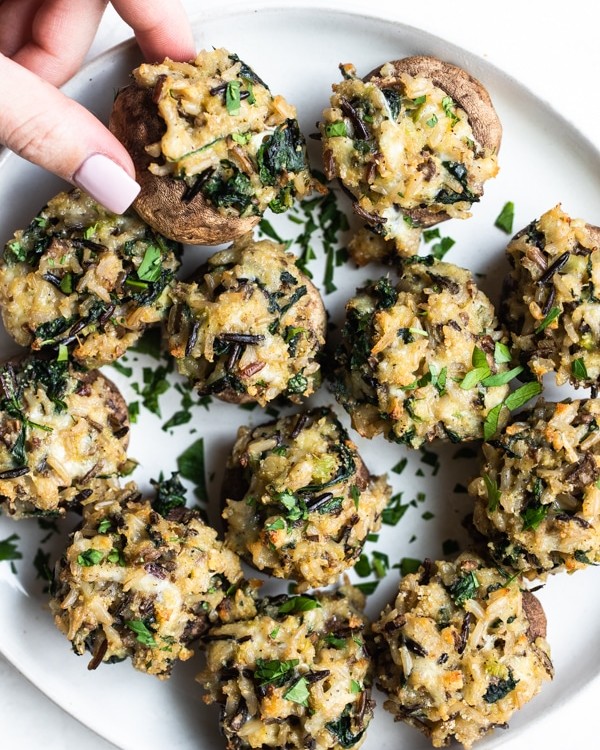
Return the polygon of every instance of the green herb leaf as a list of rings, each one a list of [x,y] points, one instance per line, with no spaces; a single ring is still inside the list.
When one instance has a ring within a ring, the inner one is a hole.
[[[133,373],[133,369],[123,364],[117,360],[111,363],[111,366],[121,374],[129,379]]]
[[[246,145],[250,141],[251,137],[251,133],[232,133],[231,136],[233,141],[241,145]]]
[[[137,270],[137,275],[140,280],[147,282],[155,282],[160,278],[161,272],[161,249],[157,246],[151,245],[146,248],[141,264]]]
[[[291,677],[295,668],[299,663],[299,659],[283,660],[265,660],[257,657],[256,666],[254,673],[254,677],[261,686],[269,684],[277,683],[281,685]]]
[[[494,374],[484,378],[481,382],[484,387],[494,387],[504,385],[508,383],[520,374],[525,369],[521,366],[518,366],[510,370],[502,373]]]
[[[409,505],[401,503],[402,493],[397,493],[396,495],[392,496],[387,506],[382,513],[382,521],[384,524],[393,526],[397,525],[408,509]]]
[[[357,681],[353,679],[351,681],[350,688],[351,692],[355,694],[362,693],[363,689],[362,685]]]
[[[455,241],[450,237],[442,237],[439,242],[434,244],[431,249],[431,255],[438,260],[442,260],[449,250],[455,245]]]
[[[513,230],[514,214],[514,203],[511,201],[505,203],[501,211],[494,222],[494,226],[498,228],[507,234],[511,234]]]
[[[241,109],[241,101],[240,94],[241,82],[237,80],[228,81],[225,93],[225,102],[227,111],[230,115],[235,116],[239,114]]]
[[[423,230],[423,239],[425,243],[429,243],[435,239],[440,238],[440,231],[438,227],[434,229],[427,229]]]
[[[492,478],[486,473],[484,473],[483,478],[486,489],[488,501],[488,510],[493,513],[497,510],[501,494],[496,480]]]
[[[19,538],[18,534],[13,534],[0,542],[0,561],[10,561],[22,559],[22,554],[17,550],[16,542]]]
[[[542,390],[541,384],[537,382],[529,382],[520,387],[507,396],[504,402],[505,406],[512,411],[519,408],[532,398],[540,394]]]
[[[95,549],[91,548],[78,555],[77,562],[80,566],[85,567],[90,567],[95,565],[101,562],[104,558],[104,553]]]
[[[586,380],[588,377],[587,369],[583,358],[579,358],[574,360],[572,366],[572,372],[574,377],[578,380]]]
[[[284,698],[289,701],[294,702],[303,706],[308,707],[308,699],[310,695],[308,688],[308,683],[305,677],[300,677],[284,694]]]
[[[523,521],[523,530],[536,530],[546,517],[550,509],[550,505],[537,502],[532,502],[520,514]]]
[[[409,574],[413,574],[417,572],[423,561],[413,558],[407,557],[403,557],[400,561],[399,565],[401,576],[403,577]]]
[[[435,126],[438,122],[438,117],[434,114],[426,121],[426,125],[431,128],[435,127]]]
[[[284,518],[278,517],[272,522],[265,525],[265,531],[277,531],[282,530],[286,528],[286,524]]]
[[[371,581],[362,583],[358,583],[354,584],[354,588],[358,589],[362,593],[367,596],[372,594],[377,588],[379,584],[379,580]]]
[[[138,418],[140,409],[138,401],[134,401],[128,404],[128,413],[129,419],[131,423],[137,423]]]
[[[558,307],[552,307],[546,315],[542,321],[535,329],[535,333],[538,334],[545,330],[551,323],[559,317],[561,313],[561,309]]]
[[[347,645],[347,639],[338,637],[332,634],[328,634],[323,639],[326,644],[338,650],[345,648]]]
[[[462,606],[466,600],[474,597],[476,592],[480,585],[474,571],[469,571],[469,572],[461,576],[455,581],[447,587],[450,595],[457,606]]]
[[[484,440],[489,441],[496,435],[498,428],[498,424],[501,411],[505,403],[500,403],[492,408],[488,413],[484,421],[483,429],[484,433]]]
[[[71,273],[67,273],[62,277],[59,288],[62,292],[67,295],[72,293],[73,289],[73,277]]]
[[[327,137],[347,137],[348,135],[346,125],[344,121],[336,121],[338,122],[328,123],[325,126],[325,132]]]
[[[459,119],[455,112],[455,101],[449,96],[447,96],[442,99],[442,107],[447,117],[452,121],[453,126]]]
[[[367,577],[371,574],[372,570],[368,557],[365,553],[362,553],[354,566],[354,569],[358,576],[363,577]]]
[[[407,458],[403,458],[393,467],[392,467],[391,471],[397,474],[402,474],[407,464]]]
[[[200,501],[205,502],[209,499],[206,487],[204,447],[204,438],[199,438],[182,453],[177,459],[177,464],[178,470],[181,476],[195,484],[195,494]]]
[[[336,738],[341,748],[347,750],[355,746],[362,738],[365,731],[364,729],[355,734],[353,732],[353,720],[350,713],[353,707],[353,703],[348,703],[340,717],[336,721],[332,721],[325,724],[326,729]]]
[[[350,494],[353,501],[356,509],[358,510],[360,501],[361,492],[357,485],[353,484],[350,490]]]
[[[291,597],[278,607],[278,614],[286,614],[306,612],[317,608],[321,608],[321,604],[314,597],[303,595]]]
[[[102,519],[98,525],[97,529],[97,533],[101,534],[105,534],[111,527],[112,523],[110,519],[106,518]]]
[[[510,363],[512,359],[510,350],[507,345],[501,342],[496,342],[494,352],[494,361],[499,364],[506,363]]]
[[[152,632],[148,628],[143,620],[130,620],[125,622],[125,625],[136,634],[136,640],[143,645],[152,648],[156,647],[157,645]]]
[[[490,376],[490,370],[487,365],[484,367],[478,367],[469,371],[464,377],[460,383],[460,388],[466,390],[471,389]]]

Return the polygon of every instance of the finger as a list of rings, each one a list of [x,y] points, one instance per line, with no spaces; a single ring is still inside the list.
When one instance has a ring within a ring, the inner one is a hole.
[[[47,0],[39,8],[31,24],[31,38],[13,56],[14,61],[25,67],[51,83],[58,86],[70,78],[79,68],[93,40],[108,0],[86,0],[85,4],[78,0]]]
[[[5,102],[0,118],[0,141],[24,158],[79,186],[112,212],[121,213],[129,206],[139,191],[139,186],[133,177],[135,171],[130,156],[120,142],[87,110],[35,75],[0,54],[0,101]]]
[[[169,0],[168,4],[161,0],[113,0],[112,4],[124,21],[132,27],[139,45],[145,58],[152,62],[161,61],[167,56],[174,60],[187,61],[195,58],[196,54],[193,33],[186,13],[179,0]]]
[[[0,53],[10,57],[30,39],[31,33],[31,22],[44,0],[5,0],[0,5]]]

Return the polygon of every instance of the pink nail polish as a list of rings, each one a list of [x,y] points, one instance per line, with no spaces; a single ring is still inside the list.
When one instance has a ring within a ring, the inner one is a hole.
[[[129,176],[125,170],[105,155],[97,153],[92,155],[86,159],[73,176],[73,182],[95,200],[113,213],[121,214],[130,206],[140,191],[140,186],[134,179]]]

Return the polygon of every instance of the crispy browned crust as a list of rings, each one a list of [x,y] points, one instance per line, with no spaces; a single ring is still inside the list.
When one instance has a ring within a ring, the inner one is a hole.
[[[431,80],[433,84],[447,93],[466,113],[476,140],[484,147],[495,153],[499,152],[502,136],[502,127],[487,90],[480,82],[460,67],[431,56],[418,55],[391,61],[397,77],[404,73],[414,76],[422,76]],[[424,227],[432,226],[450,218],[445,212],[434,213],[424,208],[418,208],[405,211],[415,221]],[[389,76],[382,79],[380,72],[383,66],[379,66],[366,75],[363,80],[378,84],[385,82],[385,87],[394,86]]]
[[[541,604],[537,598],[530,591],[522,591],[522,604],[524,612],[529,622],[528,636],[533,643],[538,638],[546,638],[547,628],[547,621],[545,613]]]
[[[109,122],[109,129],[123,144],[132,157],[136,171],[136,178],[141,187],[141,191],[133,205],[140,217],[154,229],[169,238],[184,243],[202,245],[215,245],[230,241],[252,230],[260,220],[260,216],[240,217],[223,215],[200,193],[187,203],[181,200],[187,185],[184,181],[152,174],[148,168],[154,159],[145,151],[145,147],[160,140],[165,131],[165,126],[152,99],[152,90],[132,84],[119,91],[114,102]]]

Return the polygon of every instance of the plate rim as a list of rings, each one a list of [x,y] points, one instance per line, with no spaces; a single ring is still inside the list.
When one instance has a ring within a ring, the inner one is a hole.
[[[238,0],[224,0],[217,5],[213,4],[196,13],[187,15],[194,31],[208,20],[216,21],[235,14],[250,16],[261,11],[283,14],[311,11],[321,14],[334,14],[353,19],[360,18],[373,23],[385,22],[409,32],[413,30],[422,37],[445,43],[457,50],[466,52],[500,79],[549,111],[554,119],[570,129],[573,136],[600,161],[600,146],[595,144],[586,133],[550,100],[538,94],[515,75],[505,71],[496,56],[483,56],[468,43],[454,41],[411,21],[406,22],[390,14],[389,9],[385,5],[378,13],[365,11],[360,5],[360,0],[346,0],[343,6],[335,4],[335,0],[295,0],[287,5],[281,0],[252,0],[251,4]],[[51,686],[48,690],[40,686],[39,679],[33,675],[33,670],[5,649],[4,639],[0,637],[0,654],[44,696],[81,725],[94,733],[100,738],[122,749],[119,738],[112,736],[110,729],[101,722],[90,722],[70,710],[60,698],[52,695]],[[109,47],[85,62],[73,76],[59,88],[68,97],[71,86],[77,86],[81,79],[92,74],[95,69],[116,56],[127,54],[138,47],[134,35]],[[560,696],[559,711],[571,705],[575,699],[600,685],[600,670],[591,680],[572,689],[567,694]],[[23,158],[8,148],[0,146],[0,170],[10,160]],[[542,720],[543,714],[537,713],[529,719],[528,724],[521,729],[521,734],[529,731]],[[500,738],[496,734],[493,747],[501,747],[514,740],[514,736]]]

